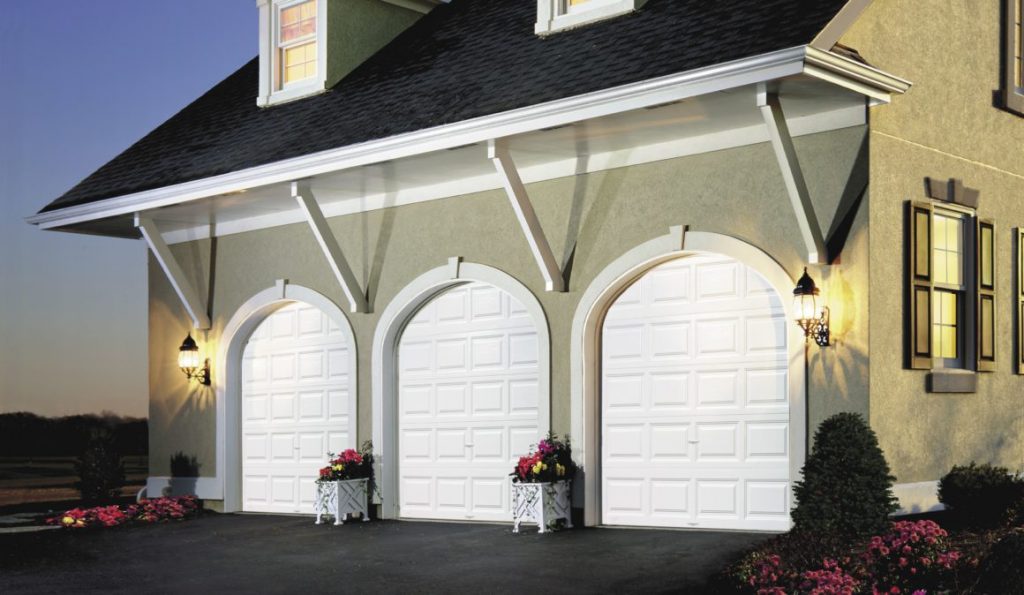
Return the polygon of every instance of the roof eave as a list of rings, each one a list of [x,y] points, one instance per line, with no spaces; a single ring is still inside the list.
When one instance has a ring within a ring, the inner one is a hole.
[[[43,212],[26,218],[27,222],[43,229],[63,228],[90,221],[129,214],[277,183],[294,181],[326,173],[443,150],[681,100],[714,92],[806,74],[861,93],[877,101],[887,102],[893,93],[903,93],[910,87],[908,82],[865,65],[809,46],[799,46],[711,66],[445,125],[329,150],[188,182]]]

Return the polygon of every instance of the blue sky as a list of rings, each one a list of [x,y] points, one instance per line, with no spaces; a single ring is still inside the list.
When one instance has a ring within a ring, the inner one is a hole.
[[[254,0],[176,0],[172,3],[131,0],[33,0],[29,2],[0,1],[5,10],[0,25],[0,412],[26,410],[48,415],[108,411],[143,416],[148,414],[146,251],[142,242],[36,230],[23,221],[257,54],[257,9]]]

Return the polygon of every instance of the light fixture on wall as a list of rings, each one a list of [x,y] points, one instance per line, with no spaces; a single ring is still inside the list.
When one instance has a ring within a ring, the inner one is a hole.
[[[206,359],[201,358],[198,345],[189,333],[179,349],[178,363],[179,367],[189,380],[197,380],[200,384],[208,386],[211,384],[210,375],[210,363],[208,358]]]
[[[823,305],[819,310],[817,303],[817,298],[819,291],[814,281],[809,275],[805,266],[804,272],[793,291],[794,301],[794,309],[797,324],[802,328],[807,339],[813,338],[818,345],[823,347],[830,345],[829,315],[829,309]]]

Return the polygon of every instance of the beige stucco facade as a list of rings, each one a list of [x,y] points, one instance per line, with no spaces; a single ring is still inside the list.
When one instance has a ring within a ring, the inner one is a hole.
[[[870,110],[870,294],[870,420],[899,482],[935,481],[953,465],[973,461],[997,463],[1016,470],[1024,467],[1024,376],[1017,376],[1014,361],[1014,277],[1013,230],[1024,225],[1024,118],[995,107],[1000,75],[1002,6],[998,0],[967,2],[952,0],[876,0],[840,42],[858,50],[872,65],[915,82],[912,90],[889,105]],[[967,186],[980,190],[979,215],[996,222],[996,311],[997,371],[979,374],[976,394],[933,394],[926,392],[926,371],[904,369],[902,327],[906,313],[903,304],[903,209],[906,200],[925,200],[924,178],[961,178]]]
[[[533,292],[544,308],[551,335],[551,428],[562,435],[570,431],[570,328],[582,293],[601,270],[630,249],[666,233],[670,225],[686,225],[692,231],[707,231],[738,238],[764,251],[796,279],[805,264],[797,222],[771,148],[767,143],[529,185],[529,191],[555,255],[568,257],[568,247],[575,244],[567,293],[545,292],[543,280],[504,193],[498,191],[467,195],[334,218],[329,221],[359,280],[368,288],[372,313],[347,315],[354,331],[358,356],[358,441],[371,439],[371,346],[381,313],[395,295],[418,275],[443,265],[453,256],[494,267],[516,278]],[[176,245],[174,253],[201,294],[209,296],[213,325],[205,340],[208,353],[215,353],[226,323],[246,300],[282,279],[318,291],[343,306],[343,294],[308,226],[297,224]],[[176,366],[176,349],[191,323],[160,267],[150,260],[150,378],[151,476],[167,475],[169,456],[179,450],[198,456],[203,477],[215,474],[216,390],[187,383]],[[867,291],[867,209],[861,205],[846,242],[841,267],[812,267],[812,272],[843,296],[844,305],[833,305],[834,347],[810,349],[810,420],[813,425],[840,409],[868,413],[867,313],[865,301],[854,299]],[[860,126],[795,139],[822,224],[827,230],[848,185],[864,180],[856,171],[866,128]]]
[[[1024,468],[1024,379],[1014,365],[1015,319],[1013,229],[1024,225],[1024,119],[993,106],[1000,75],[1000,3],[994,0],[976,2],[879,0],[873,2],[841,40],[874,66],[914,82],[913,90],[889,104],[869,108],[869,124],[801,137],[795,141],[816,214],[833,252],[831,264],[809,266],[831,311],[832,346],[808,348],[808,425],[811,432],[826,417],[841,410],[861,413],[871,421],[899,484],[931,482],[956,465],[976,460]],[[544,309],[551,336],[551,426],[560,435],[570,432],[571,325],[584,290],[610,262],[675,225],[731,236],[760,249],[782,266],[795,282],[805,265],[806,254],[795,214],[770,146],[765,143],[532,184],[527,188],[557,259],[571,262],[566,293],[548,292],[504,192],[497,191],[464,195],[333,218],[329,222],[361,285],[367,289],[371,313],[346,315],[354,331],[358,361],[358,442],[372,438],[371,347],[382,311],[411,280],[456,256],[501,270],[530,288]],[[904,203],[924,199],[924,178],[959,178],[982,193],[978,213],[997,222],[997,371],[979,374],[976,394],[934,394],[926,391],[927,372],[904,368]],[[225,325],[247,300],[282,279],[315,290],[343,306],[345,298],[308,226],[294,224],[175,245],[172,250],[201,295],[208,296],[212,328],[203,339],[208,353],[216,353]],[[176,349],[191,323],[159,266],[150,259],[150,475],[167,476],[171,453],[196,454],[204,477],[215,475],[218,370],[213,370],[214,389],[188,384],[176,366]]]

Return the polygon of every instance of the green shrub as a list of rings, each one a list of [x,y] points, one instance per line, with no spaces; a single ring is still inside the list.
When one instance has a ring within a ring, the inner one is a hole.
[[[993,546],[989,553],[981,562],[980,577],[972,592],[981,595],[1024,595],[1024,530],[1018,530],[1008,534]]]
[[[114,436],[109,431],[96,431],[91,437],[85,451],[75,463],[75,469],[80,480],[74,486],[80,491],[82,499],[88,501],[95,501],[114,497],[118,495],[119,489],[125,482],[124,466],[120,455],[115,446]]]
[[[973,462],[966,466],[954,466],[951,471],[940,480],[937,498],[950,510],[957,520],[968,526],[983,528],[992,528],[1005,524],[1019,507],[1024,497],[1024,479],[1010,474],[1008,468],[986,464],[979,465]]]
[[[887,529],[888,516],[898,508],[892,489],[893,477],[874,433],[861,416],[853,413],[840,413],[825,420],[815,433],[813,449],[803,468],[803,479],[795,483],[796,506],[791,515],[798,531],[849,536],[866,536]]]

